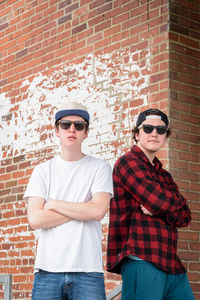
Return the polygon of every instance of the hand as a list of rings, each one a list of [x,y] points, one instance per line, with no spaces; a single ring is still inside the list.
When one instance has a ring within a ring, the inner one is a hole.
[[[153,214],[142,205],[140,205],[141,209],[144,215],[145,214],[146,215],[153,216]]]

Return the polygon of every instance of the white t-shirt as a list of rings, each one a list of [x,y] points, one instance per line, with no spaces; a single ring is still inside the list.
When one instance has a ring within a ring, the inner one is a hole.
[[[111,169],[110,165],[103,160],[87,155],[78,161],[67,161],[63,160],[58,156],[35,167],[25,192],[24,198],[33,197],[38,197],[43,198],[47,201],[51,199],[63,200],[73,202],[88,202],[96,192],[107,192],[113,195],[113,189]],[[72,220],[61,225],[48,229],[40,229],[38,243],[35,265],[35,271],[42,269],[51,272],[103,272],[102,259],[102,237],[101,222],[97,221],[80,221]]]

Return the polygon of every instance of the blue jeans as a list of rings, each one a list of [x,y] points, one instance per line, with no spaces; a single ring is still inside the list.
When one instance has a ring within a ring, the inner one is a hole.
[[[186,273],[180,274],[171,274],[164,272],[156,267],[154,265],[143,260],[137,260],[126,258],[122,264],[122,295],[121,300],[195,300]]]
[[[105,300],[106,298],[105,294],[104,275],[103,273],[93,272],[85,273],[87,272],[79,272],[55,273],[41,270],[35,274],[32,293],[32,300]]]

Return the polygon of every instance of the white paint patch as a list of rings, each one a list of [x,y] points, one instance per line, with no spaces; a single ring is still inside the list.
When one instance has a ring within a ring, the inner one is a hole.
[[[50,76],[43,75],[38,73],[30,83],[27,79],[23,83],[21,87],[28,89],[21,96],[22,101],[14,103],[5,93],[0,95],[0,154],[3,158],[20,155],[39,150],[48,147],[56,147],[59,152],[59,142],[54,133],[54,117],[56,109],[62,103],[66,101],[75,101],[80,102],[86,105],[91,115],[91,122],[89,136],[84,143],[83,148],[84,152],[97,156],[101,156],[110,161],[112,165],[116,159],[113,154],[116,149],[113,142],[119,139],[118,131],[122,128],[131,130],[132,125],[134,121],[131,115],[130,101],[137,99],[143,99],[143,105],[146,105],[148,95],[144,92],[149,82],[149,77],[145,71],[149,68],[149,52],[147,52],[146,59],[146,64],[142,69],[140,65],[132,59],[132,54],[122,51],[113,54],[109,54],[96,57],[91,55],[86,58],[83,63],[59,66],[57,70]],[[4,117],[12,114],[12,118],[9,120]],[[16,112],[15,108],[16,105],[20,105]],[[113,131],[113,123],[117,127]],[[119,149],[117,156],[121,154]]]

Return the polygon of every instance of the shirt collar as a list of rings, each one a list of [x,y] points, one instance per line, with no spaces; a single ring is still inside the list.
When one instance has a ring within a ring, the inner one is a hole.
[[[162,167],[162,163],[160,161],[157,157],[154,158],[153,163],[153,164],[151,163],[145,154],[137,145],[133,145],[131,149],[131,152],[135,153],[138,156],[143,159],[146,163],[151,165],[152,166],[156,169],[158,169]]]

